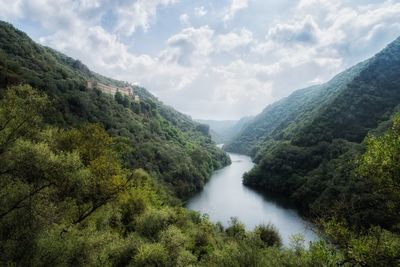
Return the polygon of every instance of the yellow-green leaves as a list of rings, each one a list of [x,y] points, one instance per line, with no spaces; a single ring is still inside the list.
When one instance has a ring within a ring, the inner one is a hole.
[[[399,215],[400,209],[400,115],[395,115],[393,119],[393,127],[382,135],[377,137],[373,136],[369,136],[366,141],[367,149],[365,153],[361,158],[356,172],[360,180],[368,185],[368,189],[370,193],[370,198],[374,198],[375,200],[381,207],[379,211],[381,213],[386,217],[385,222],[388,225],[395,225],[400,223],[400,219]]]
[[[46,96],[33,89],[28,85],[21,85],[8,88],[4,93],[0,102],[0,155],[18,139],[18,138],[26,136],[31,136],[37,133],[38,126],[42,119],[41,114],[47,106],[49,102]]]

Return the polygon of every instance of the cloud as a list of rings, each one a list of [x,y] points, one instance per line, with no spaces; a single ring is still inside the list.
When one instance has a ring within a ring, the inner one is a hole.
[[[22,16],[22,0],[16,0],[14,1],[0,1],[0,17],[4,19],[9,19],[17,17],[18,18]]]
[[[249,3],[250,0],[232,0],[231,4],[230,5],[227,9],[224,16],[223,20],[226,21],[232,20],[238,11],[239,11],[248,7]]]
[[[311,45],[317,42],[317,37],[319,29],[317,24],[311,16],[307,16],[301,21],[297,21],[293,23],[278,24],[271,28],[268,32],[267,38],[277,42],[282,43],[287,45],[300,44],[307,44]]]
[[[203,26],[199,28],[194,28],[192,27],[184,29],[179,33],[173,36],[168,39],[167,44],[168,48],[162,52],[160,57],[161,61],[169,63],[175,63],[184,66],[202,65],[208,61],[208,57],[213,50],[212,38],[215,32],[207,26]]]
[[[258,73],[257,77],[262,80],[270,80],[273,84],[272,95],[277,96],[284,96],[296,89],[320,81],[326,81],[337,73],[371,56],[400,34],[400,20],[398,16],[400,12],[400,4],[389,1],[352,7],[331,1],[315,0],[302,0],[293,12],[297,15],[291,20],[279,21],[269,28],[265,41],[253,42],[251,51],[256,54],[266,65],[275,66],[277,71],[273,74],[269,71]]]
[[[150,24],[150,20],[156,16],[157,8],[160,6],[167,6],[173,4],[177,2],[177,0],[138,0],[134,1],[129,1],[117,7],[114,12],[116,17],[117,17],[116,30],[119,34],[123,35],[128,36],[132,35],[138,28],[142,28],[146,32],[148,29]]]
[[[101,5],[101,1],[99,0],[81,0],[79,1],[80,3],[80,8],[83,9],[88,9],[99,8]]]
[[[185,1],[171,0],[120,0],[116,1],[96,0],[18,0],[12,1],[0,0],[0,17],[24,25],[34,22],[35,35],[42,44],[50,46],[82,61],[95,71],[111,77],[136,83],[147,88],[165,102],[197,118],[210,118],[233,119],[259,112],[267,105],[299,88],[327,80],[340,71],[374,54],[400,34],[400,5],[397,1],[357,0],[330,1],[324,0],[301,0],[294,6],[290,0],[274,1],[251,0],[260,2],[256,5],[250,5],[250,0],[230,0],[228,7],[219,1],[194,8]],[[160,18],[160,14],[164,15],[162,28],[154,28],[155,21]],[[282,11],[271,16],[265,13],[271,8]],[[246,19],[239,21],[234,19],[238,12]],[[200,18],[207,15],[207,24]],[[170,8],[160,13],[160,8]],[[226,23],[222,26],[221,19]]]
[[[167,102],[174,102],[177,107],[183,111],[189,111],[193,118],[204,118],[206,114],[213,114],[214,118],[220,118],[231,119],[240,117],[244,115],[253,114],[262,110],[265,104],[265,98],[269,99],[273,98],[270,94],[272,88],[270,82],[260,81],[256,78],[251,65],[239,60],[228,65],[224,66],[212,66],[202,69],[190,84],[189,82],[186,87],[178,92],[174,91],[172,92],[167,90],[160,92],[159,96]]]
[[[188,14],[185,13],[185,14],[180,15],[179,19],[181,24],[181,25],[186,27],[190,26],[190,23]]]
[[[246,29],[241,29],[238,31],[233,31],[228,33],[224,35],[219,35],[216,39],[216,46],[218,51],[229,51],[239,47],[243,47],[249,44],[253,41],[253,37],[252,32]]]
[[[194,12],[195,16],[199,18],[205,16],[207,14],[207,10],[203,7],[205,6],[199,6],[201,7],[196,7],[194,10]]]

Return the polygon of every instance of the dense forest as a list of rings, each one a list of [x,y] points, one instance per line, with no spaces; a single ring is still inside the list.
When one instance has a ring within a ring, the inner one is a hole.
[[[340,74],[327,83],[297,91],[288,97],[269,106],[235,137],[233,141],[224,147],[229,151],[245,153],[252,156],[258,165],[244,176],[244,184],[251,186],[258,187],[270,192],[275,192],[288,196],[297,207],[307,216],[313,218],[335,217],[344,220],[357,229],[367,229],[378,226],[398,234],[399,230],[400,209],[397,198],[399,194],[397,166],[399,166],[398,141],[397,137],[398,117],[395,113],[399,110],[400,98],[400,38],[390,44],[380,53]]]
[[[47,95],[27,85],[18,85],[3,91],[0,103],[0,155],[2,163],[0,167],[0,260],[4,266],[317,266],[357,265],[388,266],[397,263],[400,250],[400,240],[395,234],[378,227],[372,228],[365,232],[354,233],[342,222],[333,220],[320,222],[325,234],[333,243],[324,240],[314,241],[307,249],[301,236],[294,236],[290,247],[282,247],[279,235],[273,225],[260,225],[250,232],[246,232],[244,225],[234,218],[226,229],[221,224],[211,224],[207,218],[183,208],[164,186],[143,169],[131,169],[123,165],[125,155],[129,150],[123,139],[110,136],[101,124],[83,124],[78,127],[63,128],[47,124],[42,114],[51,106],[51,101]],[[400,117],[396,117],[393,129],[380,138],[371,138],[367,151],[359,168],[360,175],[370,178],[369,182],[378,188],[383,184],[391,183],[398,186],[398,177],[384,176],[398,168],[397,162],[389,161],[384,170],[376,169],[387,159],[378,156],[389,146],[394,154],[400,152]],[[391,196],[392,204],[398,204],[398,191],[387,188],[380,193]],[[398,146],[392,147],[394,141]]]
[[[294,236],[289,247],[283,247],[279,234],[273,225],[261,225],[247,232],[244,225],[234,218],[226,228],[219,224],[212,224],[207,217],[183,208],[181,200],[201,189],[213,170],[229,164],[229,157],[211,141],[208,126],[194,122],[188,117],[164,105],[143,88],[134,87],[135,94],[140,95],[140,103],[118,93],[113,96],[84,86],[87,79],[117,86],[127,85],[92,72],[82,63],[34,42],[26,35],[3,21],[0,26],[0,263],[5,266],[323,266],[396,266],[400,261],[399,206],[400,115],[393,115],[398,101],[396,90],[399,77],[399,44],[394,43],[374,58],[353,68],[350,75],[342,74],[329,84],[298,92],[298,103],[291,105],[294,113],[281,116],[282,124],[272,119],[275,128],[261,142],[259,137],[243,151],[252,152],[259,165],[244,178],[246,183],[273,191],[288,192],[295,189],[290,196],[313,215],[323,238],[305,245],[302,236]],[[353,106],[351,115],[339,118],[344,121],[339,125],[335,114],[342,116],[348,104]],[[301,105],[305,100],[318,94],[327,96],[314,98],[318,103],[309,106]],[[305,112],[295,112],[298,106]],[[349,122],[358,122],[351,128]],[[335,125],[343,126],[342,132]],[[289,98],[279,103],[290,102]]]
[[[129,84],[107,78],[92,72],[79,61],[68,57],[56,51],[35,43],[24,33],[4,22],[0,22],[0,87],[4,88],[8,85],[26,83],[46,93],[51,99],[52,109],[47,112],[44,118],[47,123],[61,127],[74,127],[86,123],[101,123],[110,135],[122,139],[125,146],[131,147],[124,156],[124,164],[132,168],[142,168],[164,181],[176,192],[179,197],[185,197],[201,189],[213,170],[229,164],[229,159],[223,151],[215,147],[208,133],[208,126],[193,122],[190,118],[161,103],[145,89],[135,86],[134,91],[142,100],[138,103],[123,94],[110,95],[86,88],[86,81],[90,80],[118,86],[125,86]]]

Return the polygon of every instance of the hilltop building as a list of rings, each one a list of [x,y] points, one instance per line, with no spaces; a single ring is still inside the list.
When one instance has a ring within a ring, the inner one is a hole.
[[[123,87],[119,87],[108,85],[95,81],[87,80],[86,83],[86,87],[89,89],[97,89],[105,93],[111,94],[114,95],[118,92],[129,97],[135,101],[135,102],[139,102],[140,100],[139,96],[135,95],[132,87],[131,86]]]

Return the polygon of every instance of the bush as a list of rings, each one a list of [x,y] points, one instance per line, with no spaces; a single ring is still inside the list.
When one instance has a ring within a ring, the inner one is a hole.
[[[131,266],[141,266],[139,267],[146,266],[151,267],[168,266],[168,255],[167,251],[163,245],[159,243],[155,243],[153,244],[145,244],[140,247],[138,252],[134,257]]]
[[[155,240],[159,232],[167,228],[167,227],[173,220],[171,211],[166,209],[159,210],[149,209],[139,217],[136,222],[136,230],[144,236],[153,240]]]
[[[266,247],[275,246],[279,247],[282,246],[282,241],[278,231],[275,226],[271,224],[266,224],[268,225],[261,225],[255,228],[254,232],[261,240]]]
[[[245,237],[246,233],[245,227],[244,224],[239,221],[238,218],[232,216],[229,227],[226,230],[227,235],[233,238],[238,239],[242,239]]]

